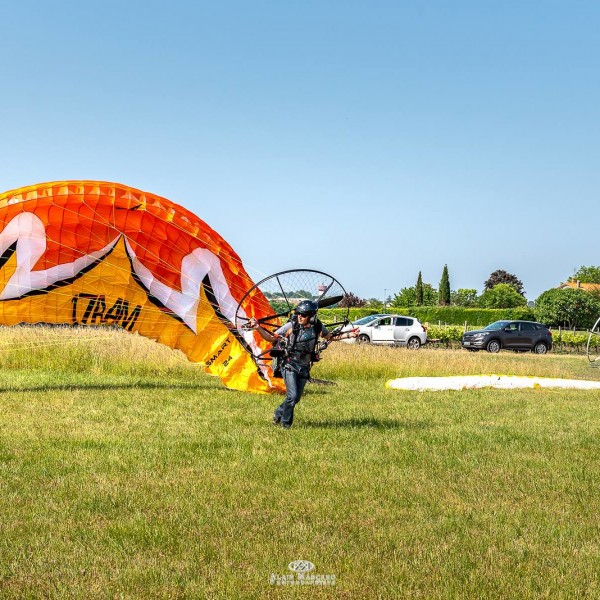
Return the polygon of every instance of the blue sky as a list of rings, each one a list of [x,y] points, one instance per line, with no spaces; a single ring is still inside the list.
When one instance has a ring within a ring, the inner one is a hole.
[[[418,272],[437,288],[444,264],[448,264],[452,288],[481,288],[491,272],[501,267],[522,279],[529,300],[566,279],[580,265],[600,264],[599,192],[600,188],[600,2],[517,1],[395,2],[312,1],[294,2],[41,2],[5,0],[1,5],[0,70],[4,86],[0,101],[0,189],[5,190],[44,181],[85,178],[119,182],[167,197],[196,213],[230,242],[255,280],[280,269],[305,267],[329,272],[360,297],[379,297],[415,283]]]

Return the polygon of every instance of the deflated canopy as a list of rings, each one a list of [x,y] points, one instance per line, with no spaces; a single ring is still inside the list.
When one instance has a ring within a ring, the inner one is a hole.
[[[255,357],[265,350],[267,344],[235,327],[234,322],[240,300],[253,285],[238,256],[223,238],[195,215],[164,198],[119,184],[94,181],[62,181],[35,185],[0,194],[0,324],[35,323],[118,326],[183,351],[190,360],[202,364],[207,372],[220,377],[227,387],[263,393],[271,388],[269,368],[258,366]],[[263,317],[268,306],[267,300],[259,296],[244,307],[248,317]]]

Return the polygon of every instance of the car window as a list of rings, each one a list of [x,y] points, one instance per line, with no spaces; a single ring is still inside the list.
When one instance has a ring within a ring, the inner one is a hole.
[[[521,331],[534,331],[538,328],[532,323],[521,323]]]
[[[486,330],[492,331],[496,331],[502,329],[508,325],[510,323],[507,321],[497,321],[489,325],[484,328]]]
[[[519,328],[519,324],[517,323],[509,323],[505,328],[505,330],[510,332],[514,331],[518,331]]]
[[[392,319],[393,318],[390,317],[382,319],[376,323],[376,326],[382,326],[391,325]]]
[[[398,326],[412,326],[413,322],[413,319],[411,319],[404,317],[397,317],[395,320],[395,325]]]
[[[354,325],[365,325],[373,321],[379,317],[376,315],[370,315],[365,317],[364,317],[355,321],[354,320]]]

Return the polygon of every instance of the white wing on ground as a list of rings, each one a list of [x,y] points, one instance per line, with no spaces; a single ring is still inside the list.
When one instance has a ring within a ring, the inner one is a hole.
[[[407,377],[390,380],[386,383],[386,387],[403,390],[426,391],[458,390],[488,388],[510,389],[527,388],[551,388],[574,389],[600,389],[600,381],[592,381],[568,379],[535,377],[496,375],[475,375],[471,376],[421,377]]]

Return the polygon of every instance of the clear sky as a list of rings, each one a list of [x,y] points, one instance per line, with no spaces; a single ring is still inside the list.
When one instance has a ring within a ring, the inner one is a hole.
[[[334,274],[348,290],[364,297],[379,297],[415,283],[419,272],[437,288],[444,264],[448,264],[452,289],[475,288],[480,292],[491,271],[502,268],[519,276],[530,300],[564,280],[580,265],[600,265],[600,1],[367,1],[337,0],[202,2],[4,0],[0,6],[0,69],[3,85],[0,103],[0,190],[62,179],[96,179],[120,182],[169,198],[194,212],[231,242],[254,279],[287,268],[313,268]]]

